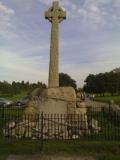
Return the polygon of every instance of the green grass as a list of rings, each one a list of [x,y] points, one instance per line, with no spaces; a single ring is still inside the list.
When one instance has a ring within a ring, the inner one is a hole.
[[[96,159],[99,160],[120,160],[120,156],[118,155],[113,155],[109,154],[111,155],[102,155],[97,157]]]
[[[86,140],[87,138],[79,140],[75,140],[51,141],[44,141],[43,145],[43,149],[42,151],[41,149],[41,141],[39,140],[17,140],[10,138],[11,139],[7,139],[0,137],[0,160],[6,160],[6,157],[11,154],[20,155],[24,154],[28,155],[39,154],[42,152],[42,154],[49,155],[60,155],[58,154],[73,156],[92,156],[96,158],[96,160],[119,160],[120,158],[120,141],[105,141],[104,139],[105,133],[103,132],[99,134],[97,138],[97,141],[93,140],[97,137],[92,137],[93,139]],[[100,125],[103,121],[103,115],[104,114],[100,113],[91,112],[92,116],[93,117],[100,120]],[[106,119],[106,126],[102,125],[104,131],[104,128],[109,126],[109,119]],[[114,122],[113,125],[113,130],[110,131],[109,135],[114,135]],[[15,112],[11,114],[16,114]],[[99,118],[98,116],[99,114]]]
[[[41,145],[39,140],[35,141],[37,140],[32,141],[34,140],[18,140],[10,139],[6,139],[2,138],[4,139],[0,139],[0,156],[2,156],[12,154],[33,154],[41,152]]]
[[[77,141],[73,140],[75,141],[70,141],[62,142],[58,141],[48,142],[45,143],[43,151],[47,154],[53,154],[59,152],[59,153],[61,152],[65,153],[69,155],[82,155],[86,156],[89,155],[93,156],[91,155],[98,156],[96,155],[100,154],[104,155],[102,154],[120,155],[120,142],[115,142],[101,141],[103,142],[99,141],[81,141],[75,140]]]
[[[116,160],[120,159],[120,142],[114,142],[102,141],[104,142],[96,141],[46,141],[48,142],[44,142],[43,151],[42,149],[42,154],[49,155],[55,155],[59,154],[73,156],[92,156],[96,158],[98,160]],[[0,140],[0,160],[2,156],[3,157],[6,157],[11,154],[20,155],[24,154],[28,155],[39,154],[41,153],[41,147],[39,139],[37,142],[36,140],[32,141],[27,141],[23,140],[17,141],[12,141]]]
[[[74,155],[79,156],[92,156],[96,158],[96,160],[120,160],[120,141],[106,141],[104,140],[105,136],[105,134],[109,134],[111,137],[115,134],[114,130],[115,126],[118,130],[119,125],[117,126],[116,127],[113,120],[111,124],[111,121],[109,121],[113,119],[109,119],[107,114],[102,112],[95,112],[89,111],[88,113],[90,117],[91,117],[98,120],[101,127],[102,127],[103,131],[97,135],[93,136],[91,140],[85,140],[88,138],[83,139],[83,137],[82,136],[81,140],[64,141],[44,141],[44,143],[42,153],[46,155],[55,154],[59,154],[72,156]],[[7,139],[0,137],[0,160],[6,160],[6,157],[11,154],[19,155],[26,154],[30,155],[37,154],[41,153],[41,141],[39,140],[16,140],[11,138]],[[10,114],[14,116],[17,116],[17,110],[11,111],[11,114],[9,110],[8,110],[6,114]],[[108,132],[105,128],[109,129],[109,133]],[[95,141],[96,137],[98,139]]]
[[[96,98],[95,96],[95,101],[105,102],[108,103],[112,100],[117,104],[120,104],[120,96],[97,96]]]
[[[0,95],[0,97],[5,98],[9,100],[12,100],[14,102],[18,100],[27,95],[27,93],[26,92],[22,92],[22,93],[14,95]]]
[[[98,121],[98,126],[101,127],[101,132],[97,133],[93,133],[93,136],[91,133],[90,137],[93,139],[102,140],[104,141],[106,139],[115,139],[115,138],[119,140],[120,140],[120,136],[119,138],[120,132],[120,126],[119,121],[120,123],[120,117],[114,118],[116,117],[114,117],[109,113],[103,112],[105,111],[98,112],[92,111],[88,111],[87,116],[88,114],[88,118],[89,120],[93,118],[94,119]]]

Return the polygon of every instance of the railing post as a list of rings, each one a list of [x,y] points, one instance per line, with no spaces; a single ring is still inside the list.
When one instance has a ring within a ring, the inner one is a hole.
[[[43,111],[41,114],[41,152],[43,149],[43,124],[44,118],[43,120],[44,116],[43,118]]]
[[[114,126],[115,130],[115,134],[113,138],[115,140],[117,140],[117,114],[115,110],[114,113],[114,124],[115,128]]]
[[[111,103],[109,101],[109,113],[110,115],[111,107]]]
[[[3,134],[4,123],[5,115],[4,111],[5,113],[4,109],[5,109],[3,104],[2,109],[2,118],[1,116],[2,120],[2,125],[1,126],[2,130],[1,134]],[[6,132],[6,131],[5,130],[5,132]]]

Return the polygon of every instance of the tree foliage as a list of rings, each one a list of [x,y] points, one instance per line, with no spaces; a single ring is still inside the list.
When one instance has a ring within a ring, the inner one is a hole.
[[[41,82],[33,83],[21,81],[22,82],[17,82],[13,81],[12,83],[8,83],[7,81],[0,81],[0,95],[11,95],[18,94],[24,92],[29,94],[30,93],[34,90],[34,89],[39,88],[43,89],[47,87],[46,84],[45,84]],[[60,73],[59,76],[60,82],[60,86],[71,86],[75,88],[75,89],[77,88],[76,81],[69,76],[69,75],[64,73]]]
[[[64,86],[72,86],[76,91],[77,88],[76,81],[69,76],[68,74],[64,73],[60,73],[59,76],[59,84],[61,87]]]
[[[85,83],[86,83],[84,87],[84,90],[89,93],[100,93],[104,95],[104,93],[108,93],[106,92],[113,94],[111,95],[116,94],[120,94],[120,72],[110,71],[112,72],[100,73],[95,75],[91,74],[86,78]]]
[[[9,83],[5,81],[1,82],[0,83],[0,92],[1,96],[3,94],[8,94],[12,95],[14,94],[18,94],[22,92],[30,93],[32,91],[36,88],[46,88],[46,85],[43,83],[42,82],[32,83],[21,81],[23,82],[17,82],[13,81],[12,83]]]

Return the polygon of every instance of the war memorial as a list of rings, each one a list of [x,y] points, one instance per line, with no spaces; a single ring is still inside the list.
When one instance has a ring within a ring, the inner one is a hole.
[[[48,88],[41,91],[41,90],[37,89],[31,93],[32,97],[31,101],[29,102],[28,106],[23,113],[21,122],[13,122],[15,121],[9,122],[8,127],[4,129],[4,136],[12,136],[18,138],[24,137],[33,139],[40,138],[42,134],[43,139],[55,139],[53,138],[62,139],[68,139],[75,138],[73,139],[79,138],[84,135],[90,135],[91,133],[89,126],[92,127],[92,131],[98,133],[101,129],[98,125],[98,121],[94,119],[88,120],[87,113],[87,108],[84,102],[80,102],[80,93],[76,93],[73,87],[59,87],[59,26],[62,21],[66,19],[66,12],[59,6],[59,2],[55,1],[57,2],[53,2],[53,6],[49,8],[49,10],[45,14],[45,18],[52,24],[51,31],[50,59],[49,68],[49,73]],[[80,127],[76,129],[76,126]],[[10,130],[10,133],[7,131]],[[42,129],[42,133],[41,132]]]
[[[59,75],[60,69],[59,63],[61,55],[59,52],[60,30],[60,24],[64,22],[66,26],[68,17],[66,12],[58,1],[54,1],[46,12],[42,11],[45,14],[41,18],[46,20],[46,23],[50,24],[51,28],[51,33],[49,33],[47,29],[45,32],[51,35],[50,40],[50,49],[47,48],[49,57],[49,63],[48,82],[47,86],[41,82],[37,84],[33,83],[34,87],[32,88],[30,84],[28,90],[24,87],[25,90],[21,90],[19,93],[15,92],[17,96],[25,91],[25,93],[29,98],[27,103],[23,105],[19,105],[17,100],[14,100],[12,104],[6,105],[2,103],[0,106],[0,160],[5,159],[5,160],[30,159],[57,159],[74,159],[87,160],[100,159],[113,160],[116,156],[118,160],[120,156],[120,105],[110,98],[110,101],[100,101],[96,98],[106,98],[106,93],[110,95],[111,92],[96,92],[100,89],[105,86],[108,90],[108,85],[112,90],[113,95],[113,88],[115,87],[119,87],[119,79],[120,69],[114,70],[109,73],[94,75],[90,75],[86,78],[88,81],[85,80],[85,86],[82,88],[73,87],[66,85],[61,85],[61,80]],[[116,88],[113,98],[118,97],[119,90]],[[115,78],[115,83],[108,83],[109,79],[114,81]],[[49,3],[44,4],[48,7]],[[23,86],[25,81],[21,82]],[[89,92],[91,88],[94,89],[90,92]],[[36,73],[40,73],[39,69]],[[111,75],[115,75],[114,79]],[[86,86],[88,90],[84,90]],[[79,54],[83,54],[80,51]],[[104,81],[106,77],[107,81]],[[47,41],[45,37],[45,42]]]
[[[31,94],[31,99],[28,104],[26,108],[21,112],[23,114],[18,114],[18,117],[14,116],[7,117],[7,121],[3,127],[3,133],[4,137],[12,137],[18,139],[39,139],[43,140],[54,139],[64,140],[73,139],[93,138],[99,138],[105,137],[109,138],[109,133],[114,134],[115,138],[116,138],[118,132],[118,139],[119,137],[119,125],[114,131],[110,132],[109,129],[114,130],[114,127],[111,128],[113,122],[117,123],[115,120],[113,115],[119,114],[119,109],[113,110],[116,106],[109,106],[109,104],[102,104],[95,106],[96,103],[92,101],[88,103],[83,102],[80,98],[80,92],[76,92],[74,88],[66,86],[62,87],[59,86],[59,27],[61,22],[66,19],[66,13],[60,6],[58,1],[54,1],[52,6],[45,13],[45,17],[51,24],[51,31],[50,52],[49,69],[48,88],[42,90],[38,88],[34,90]],[[111,119],[109,128],[106,128],[106,122],[108,117],[104,116],[108,114]],[[5,113],[4,108],[2,113]]]

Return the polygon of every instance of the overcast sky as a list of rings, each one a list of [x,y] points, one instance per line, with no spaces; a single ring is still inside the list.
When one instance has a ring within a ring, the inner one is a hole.
[[[70,75],[77,81],[78,86],[82,86],[85,78],[90,73],[96,73],[109,71],[117,67],[120,67],[120,0],[59,0],[61,5],[67,12],[67,19],[60,24],[60,72],[68,73]],[[6,80],[10,82],[14,80],[17,81],[27,81],[34,82],[41,81],[47,84],[48,78],[49,55],[50,41],[50,35],[51,25],[48,21],[44,19],[44,13],[51,5],[53,0],[0,0],[0,81]]]

